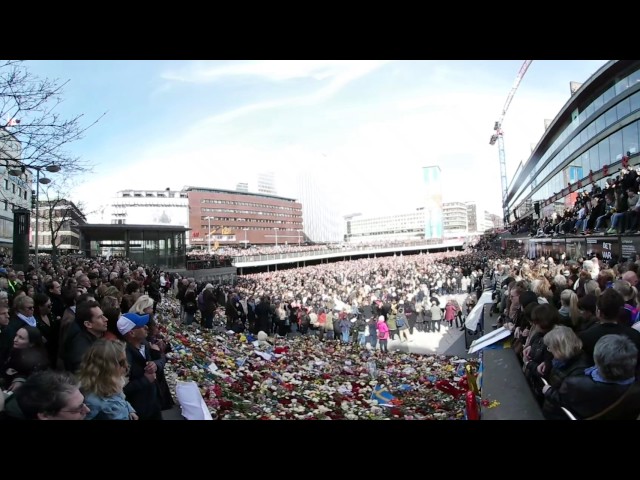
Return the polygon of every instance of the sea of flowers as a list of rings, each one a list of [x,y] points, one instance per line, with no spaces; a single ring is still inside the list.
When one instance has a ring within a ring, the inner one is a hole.
[[[167,380],[174,395],[177,381],[196,381],[213,419],[260,419],[265,420],[288,419],[348,419],[462,420],[466,418],[466,395],[469,385],[465,369],[475,371],[477,367],[473,361],[452,357],[391,352],[385,354],[350,344],[345,345],[337,341],[320,341],[315,336],[279,337],[268,338],[264,335],[234,334],[224,330],[224,310],[217,311],[214,329],[207,331],[197,325],[181,326],[177,323],[179,309],[173,300],[165,300],[159,305],[157,314],[161,330],[172,346],[165,369]]]

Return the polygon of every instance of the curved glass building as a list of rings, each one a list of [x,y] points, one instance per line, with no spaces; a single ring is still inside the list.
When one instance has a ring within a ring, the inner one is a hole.
[[[571,97],[548,127],[526,163],[516,174],[512,180],[505,200],[509,222],[534,214],[537,205],[543,218],[574,203],[577,192],[583,189],[590,189],[593,183],[603,184],[607,178],[618,174],[625,163],[634,166],[640,163],[639,149],[640,137],[640,61],[619,60],[608,62],[592,75]]]

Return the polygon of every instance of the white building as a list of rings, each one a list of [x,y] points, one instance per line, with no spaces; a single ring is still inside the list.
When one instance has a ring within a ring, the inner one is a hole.
[[[110,224],[166,225],[179,225],[189,228],[189,216],[188,195],[186,191],[173,191],[167,190],[128,190],[118,191],[106,210],[105,215]]]
[[[321,190],[316,177],[312,174],[308,172],[299,173],[298,179],[295,183],[293,196],[302,204],[304,232],[307,238],[314,242],[342,242],[344,239],[344,223],[334,202],[334,197],[326,192]]]
[[[395,215],[391,215],[375,217],[364,217],[352,218],[347,220],[348,224],[346,228],[349,233],[346,241],[355,243],[362,242],[368,242],[419,239],[424,238],[425,224],[425,218],[424,209],[420,208],[414,212]]]
[[[443,228],[445,237],[454,237],[467,235],[469,233],[468,216],[468,207],[466,203],[462,202],[449,202],[442,204],[443,212]]]
[[[271,170],[266,172],[262,172],[258,174],[257,183],[258,188],[257,189],[258,193],[262,193],[272,195],[277,195],[275,181],[275,174]]]
[[[87,223],[85,215],[73,202],[65,200],[58,200],[54,201],[41,201],[38,205],[38,244],[39,252],[45,251],[50,252],[53,248],[52,242],[55,235],[56,246],[59,251],[76,252],[80,250],[80,235],[78,227]],[[35,248],[35,219],[32,215],[31,220],[30,244],[31,248]]]
[[[8,171],[14,168],[20,169],[21,163],[22,146],[15,136],[3,128],[0,129],[0,249],[8,252],[13,250],[13,230],[14,220],[13,208],[31,209],[31,199],[32,191],[35,187],[30,171],[26,170],[18,176],[10,175]]]

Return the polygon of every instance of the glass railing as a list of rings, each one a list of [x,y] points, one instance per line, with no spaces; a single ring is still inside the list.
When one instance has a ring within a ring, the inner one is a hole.
[[[432,241],[426,240],[404,243],[400,245],[357,246],[357,245],[340,248],[334,248],[317,250],[256,255],[241,256],[233,257],[231,262],[235,265],[241,263],[245,263],[292,258],[300,258],[319,257],[333,254],[341,256],[351,254],[349,253],[374,252],[380,250],[387,250],[422,246],[427,248],[437,246],[459,245],[462,240],[458,239],[446,239],[442,240]]]

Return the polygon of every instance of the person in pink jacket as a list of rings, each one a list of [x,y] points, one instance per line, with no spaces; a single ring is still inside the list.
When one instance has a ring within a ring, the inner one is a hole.
[[[380,351],[387,353],[388,351],[387,344],[389,337],[389,329],[385,321],[384,316],[380,315],[378,319],[377,324],[377,333],[378,339],[380,346]]]
[[[444,319],[448,322],[448,326],[452,328],[453,322],[454,318],[455,319],[457,312],[458,309],[453,300],[449,300],[446,305],[445,310],[445,315]]]

